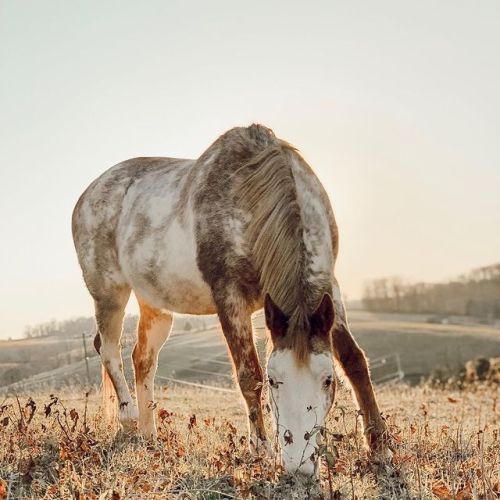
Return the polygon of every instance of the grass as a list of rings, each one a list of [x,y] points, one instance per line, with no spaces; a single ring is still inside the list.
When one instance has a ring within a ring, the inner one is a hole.
[[[153,444],[115,434],[114,429],[103,421],[96,394],[86,395],[77,391],[60,393],[58,397],[43,393],[8,398],[2,405],[0,415],[0,498],[144,498],[438,498],[443,499],[496,498],[500,493],[500,405],[497,386],[477,385],[462,391],[437,389],[426,386],[410,387],[400,385],[378,389],[379,400],[396,445],[393,469],[377,468],[371,464],[362,443],[359,420],[347,389],[340,389],[335,407],[330,414],[320,482],[284,475],[275,461],[251,455],[247,450],[246,427],[242,402],[236,394],[217,393],[195,389],[174,388],[157,392],[158,441]]]

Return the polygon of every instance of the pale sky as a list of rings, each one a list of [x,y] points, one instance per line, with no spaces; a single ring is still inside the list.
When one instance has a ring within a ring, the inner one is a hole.
[[[93,314],[92,305],[83,283],[71,239],[70,218],[77,197],[93,179],[113,164],[133,156],[197,157],[221,133],[234,126],[261,122],[298,147],[317,173],[330,195],[340,229],[342,245],[336,272],[348,298],[360,297],[365,280],[385,275],[401,275],[409,279],[438,281],[452,277],[466,270],[500,260],[500,1],[321,1],[132,1],[2,0],[0,10],[0,338],[21,336],[26,324]]]

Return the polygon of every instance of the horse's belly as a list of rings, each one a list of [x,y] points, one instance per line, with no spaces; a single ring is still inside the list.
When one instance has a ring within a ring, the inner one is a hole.
[[[154,307],[167,309],[174,312],[188,314],[212,314],[216,312],[210,288],[204,280],[198,267],[196,259],[196,244],[193,227],[187,222],[181,225],[175,217],[166,227],[146,232],[134,241],[132,237],[125,238],[124,245],[121,245],[119,257],[122,270],[132,288],[138,297]]]

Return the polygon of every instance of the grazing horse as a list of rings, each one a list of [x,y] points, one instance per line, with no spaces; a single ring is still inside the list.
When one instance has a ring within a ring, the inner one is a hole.
[[[171,330],[173,312],[192,314],[218,314],[240,388],[247,405],[251,444],[272,450],[265,431],[261,400],[264,381],[252,334],[251,313],[263,307],[272,342],[267,368],[272,413],[286,471],[313,474],[317,467],[313,431],[323,425],[334,400],[336,382],[332,358],[337,359],[351,384],[364,421],[364,430],[368,445],[377,456],[386,454],[385,426],[375,398],[365,357],[350,333],[334,269],[338,248],[338,232],[328,197],[316,175],[293,146],[277,138],[271,130],[260,125],[232,129],[220,137],[196,160],[155,157],[130,159],[107,170],[85,190],[74,209],[72,224],[74,240],[85,283],[95,303],[97,334],[94,343],[117,396],[120,422],[125,428],[134,426],[138,418],[138,430],[147,438],[155,437],[156,429],[152,401],[158,354]],[[132,289],[140,305],[138,337],[133,353],[138,408],[132,398],[123,373],[120,341],[124,312]]]

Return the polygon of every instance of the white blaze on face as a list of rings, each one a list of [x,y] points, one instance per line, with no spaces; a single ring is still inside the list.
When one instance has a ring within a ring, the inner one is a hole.
[[[334,396],[333,383],[334,371],[331,353],[311,354],[309,363],[302,367],[297,366],[294,353],[290,350],[273,351],[268,361],[267,372],[270,387],[269,396],[271,406],[282,452],[282,459],[285,470],[290,473],[299,472],[304,474],[313,475],[316,471],[316,433],[310,437],[316,428],[324,426],[326,416],[332,405]]]

